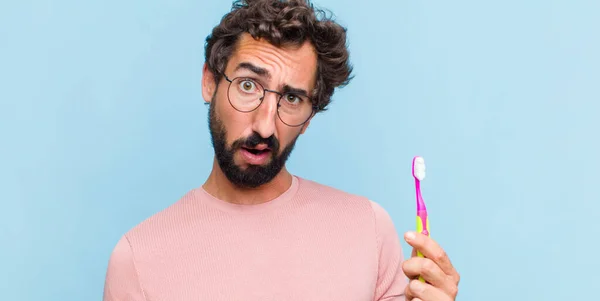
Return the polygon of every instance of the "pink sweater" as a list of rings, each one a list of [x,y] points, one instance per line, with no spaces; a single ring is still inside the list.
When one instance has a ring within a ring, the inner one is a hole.
[[[133,228],[118,242],[109,260],[104,291],[104,301],[172,300],[179,301],[195,300],[300,301],[326,300],[331,301],[404,300],[403,292],[408,282],[401,269],[402,251],[398,235],[387,212],[375,202],[295,176],[291,186],[281,197],[259,205],[236,205],[216,199],[201,188],[191,190],[182,199]]]

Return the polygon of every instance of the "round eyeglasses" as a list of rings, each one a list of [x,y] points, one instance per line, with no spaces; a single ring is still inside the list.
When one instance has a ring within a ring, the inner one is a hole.
[[[257,81],[251,78],[243,77],[238,77],[230,79],[223,73],[224,78],[229,82],[228,93],[227,93],[229,101],[232,107],[238,111],[246,113],[256,110],[263,102],[266,92],[271,92],[278,95],[277,108],[277,113],[280,120],[285,124],[292,127],[297,127],[306,123],[312,116],[316,112],[317,106],[313,105],[312,100],[306,95],[289,92],[283,93],[277,91],[266,89]]]

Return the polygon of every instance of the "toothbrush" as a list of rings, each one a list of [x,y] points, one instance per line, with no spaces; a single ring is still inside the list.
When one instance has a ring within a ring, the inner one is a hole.
[[[419,156],[413,157],[412,168],[412,173],[415,180],[417,216],[416,218],[417,226],[417,231],[425,235],[429,236],[429,221],[427,212],[426,208],[421,192],[421,182],[425,177],[425,163],[423,158]],[[422,253],[417,250],[417,257],[424,257]],[[426,282],[420,275],[419,280],[422,282]]]

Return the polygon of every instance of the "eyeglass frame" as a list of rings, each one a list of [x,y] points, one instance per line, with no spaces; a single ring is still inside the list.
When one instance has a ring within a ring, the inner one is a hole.
[[[290,127],[298,127],[302,126],[308,122],[317,112],[319,108],[317,105],[312,104],[312,113],[308,116],[306,120],[301,123],[297,125],[291,125],[285,122],[280,115],[279,108],[281,107],[280,102],[283,96],[291,93],[281,93],[281,92],[265,88],[264,86],[255,80],[250,78],[249,79],[253,81],[261,87],[264,92],[261,98],[259,98],[260,102],[255,108],[249,111],[244,111],[240,110],[233,105],[229,95],[229,91],[234,80],[241,78],[248,78],[246,77],[237,77],[230,79],[224,72],[220,72],[228,83],[227,93],[228,101],[233,109],[239,112],[244,113],[249,113],[254,111],[262,105],[263,101],[266,96],[266,92],[270,92],[275,94],[279,96],[277,102],[277,115],[281,122]],[[306,96],[311,103],[313,102],[312,97]]]

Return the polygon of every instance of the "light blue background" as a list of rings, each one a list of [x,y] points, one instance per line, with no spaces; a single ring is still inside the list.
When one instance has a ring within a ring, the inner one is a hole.
[[[320,0],[317,5],[331,9],[342,24],[349,27],[349,39],[356,76],[351,85],[335,94],[331,110],[317,117],[293,154],[289,166],[295,174],[374,199],[388,209],[400,233],[414,228],[415,202],[410,170],[411,156],[424,155],[429,172],[422,191],[430,210],[433,237],[445,247],[462,276],[459,300],[590,300],[598,297],[600,195],[597,172],[600,168],[600,35],[600,1],[366,1]],[[230,6],[230,1],[105,1],[27,1],[3,1],[0,7],[0,293],[3,300],[100,300],[108,256],[120,236],[142,220],[165,207],[205,180],[211,166],[212,154],[200,86],[204,38]],[[406,257],[411,252],[404,243]]]

